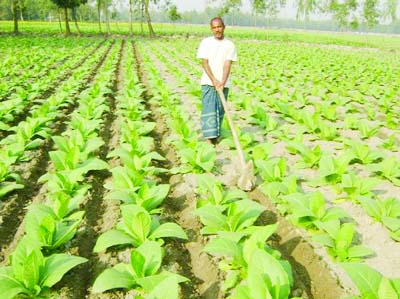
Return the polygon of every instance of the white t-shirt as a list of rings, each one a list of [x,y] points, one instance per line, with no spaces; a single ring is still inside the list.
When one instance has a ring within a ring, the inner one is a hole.
[[[197,58],[202,59],[208,59],[208,62],[213,74],[217,80],[222,81],[223,75],[223,65],[226,60],[237,61],[237,53],[236,48],[233,42],[225,38],[222,40],[215,39],[213,35],[212,37],[204,38],[201,42],[197,54]],[[209,85],[213,86],[212,82],[204,70],[201,79],[201,85]],[[230,82],[229,77],[224,87],[230,87]]]

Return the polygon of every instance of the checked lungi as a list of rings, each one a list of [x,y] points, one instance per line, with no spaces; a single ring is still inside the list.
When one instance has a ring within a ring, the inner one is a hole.
[[[206,85],[201,85],[202,93],[202,108],[201,123],[203,135],[207,139],[220,137],[221,132],[221,127],[224,115],[224,111],[222,103],[216,90],[214,86]],[[228,96],[229,88],[224,88],[223,90],[226,100]]]

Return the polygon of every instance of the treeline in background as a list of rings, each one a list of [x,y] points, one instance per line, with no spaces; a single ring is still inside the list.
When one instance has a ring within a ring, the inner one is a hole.
[[[19,22],[29,20],[53,22],[59,22],[60,31],[71,34],[70,22],[73,22],[77,32],[80,33],[79,22],[97,22],[99,33],[111,33],[110,23],[114,23],[118,28],[118,22],[130,22],[129,33],[133,34],[133,22],[140,23],[142,32],[146,31],[149,35],[156,35],[151,22],[164,23],[197,24],[205,24],[216,15],[223,16],[227,25],[272,28],[287,28],[312,30],[345,31],[388,33],[395,34],[400,33],[400,22],[398,18],[400,0],[218,0],[208,0],[208,6],[202,11],[179,11],[174,0],[0,0],[0,20],[13,20],[13,33],[19,34]],[[296,10],[296,18],[290,19],[278,18],[279,11],[289,5]],[[243,9],[244,5],[251,8],[249,12]],[[317,20],[311,16],[320,16]]]

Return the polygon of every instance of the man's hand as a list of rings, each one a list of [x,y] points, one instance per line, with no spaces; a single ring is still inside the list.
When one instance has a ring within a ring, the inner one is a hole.
[[[216,79],[214,83],[213,81],[214,86],[216,90],[223,90],[224,86],[224,83],[217,80]]]

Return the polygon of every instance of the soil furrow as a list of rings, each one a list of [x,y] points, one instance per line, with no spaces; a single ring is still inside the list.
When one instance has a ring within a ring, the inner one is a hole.
[[[307,237],[295,228],[287,221],[278,214],[273,206],[261,192],[257,191],[251,193],[251,198],[256,200],[267,206],[271,213],[275,214],[275,219],[279,219],[279,228],[276,236],[279,241],[275,243],[276,247],[291,264],[294,273],[295,281],[295,285],[294,290],[295,294],[299,293],[310,298],[333,299],[340,298],[340,295],[348,293],[352,286],[352,284],[343,273],[343,271],[329,260],[323,248],[316,255],[315,248],[307,241]],[[180,86],[175,78],[169,74],[164,64],[152,53],[148,46],[146,49],[157,67],[169,86]],[[185,88],[178,88],[173,89],[177,92],[185,99],[183,102],[187,103],[187,108],[194,119],[198,120],[198,112],[195,108],[192,97],[185,93]],[[217,155],[226,158],[232,156],[224,149]],[[223,165],[223,173],[232,172],[232,169],[227,169],[228,165]],[[324,287],[329,284],[329,293]],[[338,284],[338,273],[342,274]],[[223,181],[230,182],[227,179],[219,178]],[[326,258],[321,260],[320,254]],[[325,284],[317,283],[324,280]],[[230,160],[227,164],[233,164]]]
[[[49,161],[48,152],[53,146],[53,142],[50,138],[44,144],[40,150],[39,154],[29,166],[30,174],[23,182],[25,188],[16,191],[11,194],[11,198],[7,202],[0,213],[1,224],[0,227],[0,244],[2,248],[0,258],[4,259],[3,251],[4,247],[9,245],[12,240],[16,237],[16,233],[24,218],[26,211],[25,207],[29,205],[31,199],[37,195],[42,185],[37,180],[48,171],[48,163]],[[65,109],[65,113],[55,123],[55,130],[53,134],[58,135],[62,133],[65,129],[67,120],[69,119],[72,112],[78,104],[77,102],[80,94],[93,80],[94,76],[105,60],[113,45],[110,45],[100,61],[93,69],[88,78],[76,94],[74,98],[74,104]]]
[[[59,284],[68,288],[68,298],[85,298],[88,294],[95,277],[94,276],[99,262],[98,255],[93,253],[93,248],[100,233],[98,229],[99,224],[103,216],[105,210],[105,206],[103,200],[106,190],[103,185],[106,180],[112,174],[107,170],[101,171],[93,171],[88,179],[88,183],[92,186],[90,192],[89,198],[85,205],[85,220],[83,225],[78,232],[73,243],[75,243],[77,248],[77,254],[88,259],[88,263],[83,264],[73,269],[70,273],[66,275]],[[110,142],[113,137],[113,133],[111,129],[116,118],[115,109],[115,96],[117,89],[117,79],[121,70],[121,61],[123,46],[119,48],[119,56],[114,78],[112,92],[108,97],[107,101],[110,108],[109,112],[104,117],[104,124],[98,135],[103,139],[104,143],[99,152],[99,158],[105,161],[107,160],[107,155],[110,151]]]
[[[104,44],[105,40],[100,43],[91,51],[72,67],[67,71],[51,85],[48,89],[44,91],[35,98],[38,99],[45,99],[51,96],[56,90],[59,86],[60,82],[62,82],[66,80],[73,75],[74,70],[81,65],[99,49]],[[34,99],[29,103],[28,103],[21,113],[15,116],[13,121],[8,124],[11,127],[15,126],[21,121],[25,120],[31,109],[35,104]],[[10,131],[0,131],[0,139],[4,138],[13,133]]]
[[[194,186],[190,183],[194,179],[192,175],[181,176],[180,174],[176,175],[165,174],[162,178],[163,182],[171,184],[171,190],[169,195],[164,202],[164,217],[179,224],[188,234],[189,240],[185,243],[175,240],[168,243],[166,247],[168,254],[166,258],[167,262],[173,266],[176,265],[181,274],[189,278],[191,283],[182,285],[183,298],[191,298],[214,299],[221,297],[219,282],[220,282],[219,272],[216,266],[210,257],[202,251],[206,242],[199,232],[201,226],[197,219],[193,214],[197,200],[194,194]],[[165,142],[169,132],[162,114],[158,112],[158,108],[147,101],[148,108],[152,111],[151,120],[157,123],[154,134],[157,148],[160,152],[167,160],[160,164],[160,167],[170,168],[180,164],[176,154],[172,148]],[[145,84],[146,88],[144,96],[148,101],[151,97],[151,90],[147,82],[147,78],[143,68],[141,56],[137,48],[134,47],[140,81]]]

